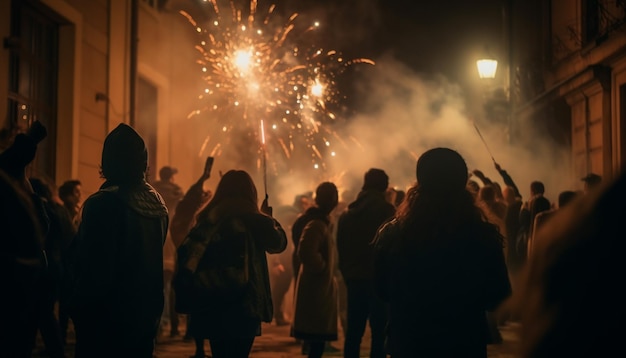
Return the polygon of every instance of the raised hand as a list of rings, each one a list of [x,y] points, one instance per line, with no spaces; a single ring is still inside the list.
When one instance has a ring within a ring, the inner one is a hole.
[[[272,216],[273,212],[273,210],[271,206],[269,206],[268,199],[268,195],[266,194],[261,206],[260,211],[270,216]]]

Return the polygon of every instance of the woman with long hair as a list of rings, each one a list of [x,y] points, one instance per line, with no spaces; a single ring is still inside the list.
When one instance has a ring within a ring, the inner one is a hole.
[[[271,209],[267,205],[267,196],[260,211],[258,206],[257,191],[252,179],[247,172],[239,170],[230,170],[221,177],[212,200],[198,213],[196,227],[211,227],[219,224],[219,232],[228,247],[228,241],[234,242],[242,232],[250,239],[240,256],[246,255],[249,278],[243,291],[239,294],[213,299],[204,311],[191,313],[190,332],[196,344],[195,358],[205,358],[204,339],[208,339],[213,357],[241,358],[248,356],[256,336],[261,335],[261,322],[271,322],[273,314],[266,253],[280,253],[286,248],[287,240],[285,233],[279,223],[271,217]],[[209,253],[210,257],[227,256],[227,252]],[[203,259],[207,259],[206,252]]]
[[[390,305],[387,348],[393,358],[442,356],[449,357],[486,357],[488,330],[485,312],[496,308],[511,292],[502,248],[503,240],[495,226],[486,222],[479,208],[475,206],[472,195],[466,188],[468,172],[464,159],[455,151],[447,148],[435,148],[425,152],[419,159],[416,168],[417,183],[408,190],[406,199],[399,208],[394,219],[381,228],[375,242],[376,247],[375,270],[378,294]]]

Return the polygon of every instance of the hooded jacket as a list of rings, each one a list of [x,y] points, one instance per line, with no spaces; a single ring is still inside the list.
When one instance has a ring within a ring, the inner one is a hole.
[[[163,246],[168,226],[168,212],[160,195],[138,174],[145,173],[147,154],[142,138],[129,126],[121,124],[105,139],[102,168],[107,180],[98,191],[85,201],[77,239],[77,270],[76,285],[72,303],[74,320],[84,335],[96,335],[104,341],[131,345],[154,339],[163,307]],[[115,333],[116,339],[110,339]]]

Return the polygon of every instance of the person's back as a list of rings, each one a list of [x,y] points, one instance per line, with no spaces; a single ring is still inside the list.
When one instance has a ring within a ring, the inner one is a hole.
[[[103,357],[124,352],[135,357],[152,357],[154,340],[163,307],[163,249],[168,223],[167,210],[160,196],[145,180],[145,171],[147,167],[147,153],[142,139],[131,127],[121,124],[106,137],[102,157],[102,173],[106,181],[99,190],[85,201],[77,239],[77,255],[76,286],[72,301],[72,316],[77,332],[76,357]]]
[[[516,293],[514,302],[521,315],[520,336],[520,357],[528,358],[559,357],[604,357],[621,356],[623,338],[626,333],[622,318],[626,316],[626,309],[623,303],[626,299],[626,294],[620,284],[626,272],[623,263],[623,256],[626,246],[623,221],[626,210],[626,172],[622,172],[618,178],[606,187],[601,187],[577,199],[558,212],[550,219],[550,223],[538,231],[535,252],[524,273],[523,288]]]
[[[382,169],[372,168],[365,173],[363,186],[356,199],[340,217],[337,226],[337,239],[338,265],[347,288],[347,329],[343,355],[347,358],[359,357],[361,342],[368,320],[371,332],[371,347],[370,358],[385,357],[384,346],[384,335],[387,318],[386,308],[384,304],[375,294],[373,281],[374,275],[373,270],[374,247],[372,242],[380,226],[395,214],[395,206],[386,199],[385,194],[388,188],[389,178]]]
[[[37,303],[40,291],[38,286],[45,271],[45,264],[41,231],[33,204],[28,195],[19,188],[7,174],[0,167],[0,224],[2,228],[2,245],[0,249],[0,274],[2,278],[3,296],[3,304],[4,310],[0,327],[0,344],[3,353],[8,357],[26,357],[31,355],[37,326]]]
[[[373,276],[373,268],[372,264],[374,252],[372,242],[380,226],[394,215],[396,207],[385,199],[385,191],[388,185],[388,178],[384,171],[377,169],[370,169],[365,175],[364,185],[356,200],[348,205],[348,209],[339,218],[337,225],[337,246],[339,257],[339,267],[345,280],[360,279],[372,280]]]
[[[485,222],[471,195],[465,188],[467,180],[467,168],[460,154],[446,148],[438,148],[425,152],[418,161],[416,173],[418,184],[409,190],[405,202],[396,215],[395,219],[381,228],[376,240],[377,253],[375,263],[377,290],[380,296],[389,303],[388,346],[392,357],[458,357],[487,357],[486,349],[488,329],[485,312],[496,308],[510,293],[510,285],[502,248],[503,239],[494,225]]]
[[[152,185],[154,188],[161,196],[164,201],[169,213],[170,221],[173,216],[176,207],[183,197],[184,195],[181,187],[174,182],[174,176],[178,170],[169,166],[164,166],[159,171],[159,181],[154,182]]]
[[[391,262],[387,262],[388,274],[392,281],[388,294],[390,321],[389,334],[397,341],[391,345],[400,352],[415,352],[416,357],[421,352],[428,354],[450,352],[474,356],[469,353],[485,351],[487,339],[486,310],[495,308],[506,295],[507,288],[501,285],[506,279],[505,262],[496,260],[501,257],[502,244],[496,230],[488,224],[469,224],[438,235],[424,237],[420,231],[402,232],[402,238],[419,240],[415,245],[403,246],[396,241],[390,249]],[[491,272],[492,277],[484,275]]]

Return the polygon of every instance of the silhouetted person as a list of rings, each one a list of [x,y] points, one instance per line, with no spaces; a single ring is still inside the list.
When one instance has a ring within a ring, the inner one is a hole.
[[[518,242],[519,252],[522,256],[522,264],[526,262],[527,258],[529,241],[532,237],[532,231],[535,217],[539,212],[550,210],[551,206],[550,201],[544,197],[545,188],[543,183],[539,181],[533,181],[530,185],[530,199],[523,204],[520,210],[519,217],[519,221]]]
[[[77,232],[80,221],[80,207],[82,196],[82,183],[78,180],[66,180],[58,189],[58,195],[64,206],[68,212],[70,216],[72,222]]]
[[[83,213],[77,239],[77,256],[76,285],[72,301],[72,317],[76,330],[76,357],[108,357],[119,356],[151,358],[164,301],[163,292],[163,246],[168,226],[167,210],[161,197],[146,181],[148,154],[143,140],[133,128],[125,124],[120,124],[106,137],[103,148],[101,169],[102,175],[106,180],[97,192],[90,196],[83,205]]]
[[[82,183],[78,180],[66,180],[58,189],[58,195],[63,204],[71,225],[65,231],[61,252],[61,260],[63,271],[60,294],[59,292],[59,323],[61,331],[62,340],[64,344],[66,343],[69,320],[69,305],[75,279],[75,265],[76,244],[75,240],[80,222],[81,213]]]
[[[3,211],[2,240],[2,274],[8,274],[6,290],[7,302],[6,308],[7,319],[0,324],[2,328],[0,339],[5,340],[2,349],[8,356],[29,357],[35,345],[35,338],[41,313],[42,304],[48,297],[48,269],[44,244],[51,225],[41,196],[36,194],[26,176],[26,167],[34,160],[38,145],[47,135],[47,129],[38,121],[34,121],[25,133],[18,133],[10,146],[0,153],[0,173],[2,173],[2,199],[0,205]]]
[[[204,183],[210,178],[210,168],[206,168],[196,182],[192,184],[182,198],[177,204],[170,222],[169,232],[172,243],[175,249],[178,248],[196,222],[196,216],[200,210],[204,208],[212,197],[212,192],[209,190],[205,191],[203,187]],[[189,330],[190,322],[190,318],[187,314],[186,327],[186,331],[183,339],[186,341],[193,339]],[[177,314],[175,308],[176,303],[174,290],[170,290],[170,308],[174,308],[174,314]]]
[[[558,207],[538,213],[535,218],[533,225],[533,234],[529,243],[529,249],[528,247],[529,257],[532,253],[533,249],[537,235],[537,231],[543,226],[560,210],[566,205],[573,201],[578,195],[575,191],[566,190],[560,193],[558,199]]]
[[[621,356],[626,328],[623,323],[626,316],[626,293],[621,284],[626,273],[622,258],[626,248],[624,225],[624,214],[626,210],[626,172],[622,172],[618,178],[606,186],[576,199],[557,212],[544,227],[539,229],[533,255],[525,269],[522,289],[516,292],[514,302],[521,315],[520,338],[521,358],[562,357],[608,357]]]
[[[395,213],[395,206],[386,199],[385,194],[388,188],[389,179],[386,173],[380,169],[372,168],[365,172],[363,186],[355,201],[349,204],[348,209],[341,215],[337,224],[337,242],[339,267],[347,287],[347,330],[344,345],[344,358],[356,358],[360,356],[361,341],[368,321],[371,329],[371,343],[370,358],[387,356],[384,349],[385,333],[385,327],[387,323],[387,315],[385,303],[375,294],[373,261],[374,249],[372,242],[380,226],[392,217]]]
[[[13,180],[0,168],[0,224],[2,235],[0,235],[0,272],[3,290],[2,296],[3,308],[2,319],[0,323],[0,348],[4,357],[30,357],[34,346],[34,338],[37,328],[38,306],[41,279],[45,272],[45,260],[43,254],[43,240],[37,216],[29,195],[16,185]]]
[[[175,296],[171,284],[175,268],[175,247],[171,238],[170,229],[163,248],[163,260],[165,296],[165,305],[161,325],[162,327],[169,321],[170,328],[169,337],[175,337],[179,335],[178,327],[179,325],[178,315],[174,308]],[[169,166],[164,166],[159,171],[159,180],[152,184],[154,188],[162,197],[168,210],[169,219],[171,224],[177,206],[184,194],[180,186],[175,183],[174,175],[178,173],[177,169]]]
[[[483,219],[480,209],[475,206],[472,196],[466,189],[468,173],[465,161],[457,152],[447,148],[436,148],[427,151],[418,159],[416,168],[417,184],[408,190],[406,199],[393,220],[381,228],[376,241],[377,252],[375,263],[378,294],[389,303],[388,349],[392,357],[487,357],[486,347],[488,332],[485,311],[495,310],[511,291],[503,253],[503,239],[494,226]]]
[[[337,340],[337,332],[338,312],[337,285],[335,279],[335,253],[330,214],[338,203],[338,194],[336,186],[330,182],[324,182],[317,187],[315,198],[317,215],[306,223],[302,231],[297,253],[302,264],[299,273],[296,285],[295,310],[293,324],[293,337],[309,342],[310,346],[308,354],[308,358],[318,358],[322,356],[326,342]]]
[[[248,253],[249,281],[243,293],[231,296],[210,298],[206,303],[206,309],[191,313],[190,329],[196,345],[195,358],[204,358],[204,339],[209,339],[213,358],[243,358],[248,356],[256,336],[261,335],[261,322],[271,322],[273,317],[269,277],[266,253],[279,253],[287,247],[286,235],[278,222],[271,217],[272,210],[268,205],[266,196],[259,211],[256,186],[248,173],[241,170],[230,170],[221,177],[212,199],[198,215],[196,227],[200,235],[210,235],[210,229],[219,224],[219,232],[223,240],[234,240],[240,238],[239,233],[246,232],[252,242],[251,249]],[[205,267],[201,260],[197,270],[211,266],[208,261]]]
[[[53,199],[51,186],[43,180],[38,178],[29,178],[30,183],[36,195],[40,197],[48,219],[48,229],[44,238],[44,247],[46,252],[47,270],[40,287],[41,291],[39,297],[39,313],[38,328],[45,345],[45,351],[51,358],[64,357],[63,340],[59,323],[55,312],[55,305],[59,298],[63,276],[62,253],[63,245],[67,240],[67,236],[71,234],[72,224],[65,208]]]
[[[585,176],[585,177],[581,178],[584,184],[584,192],[588,192],[600,186],[602,182],[602,178],[601,176],[594,173],[590,173]]]

